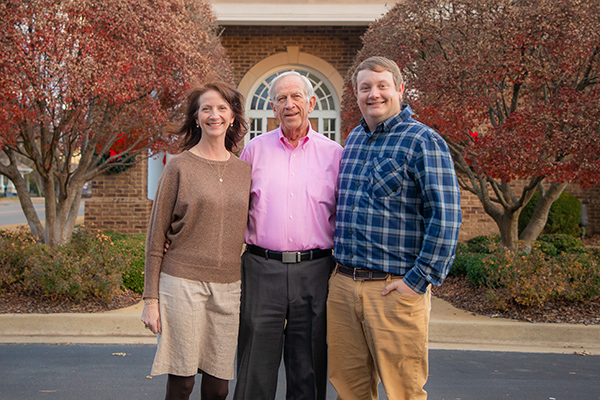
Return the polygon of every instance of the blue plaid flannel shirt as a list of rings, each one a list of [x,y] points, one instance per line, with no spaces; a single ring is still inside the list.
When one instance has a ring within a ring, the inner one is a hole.
[[[408,105],[402,105],[402,112],[380,124],[372,134],[364,121],[348,135],[343,153],[338,184],[339,196],[337,205],[334,253],[337,262],[348,267],[365,268],[403,275],[405,283],[417,292],[424,295],[429,284],[440,285],[452,267],[462,216],[460,206],[460,193],[452,159],[447,145],[440,135],[428,127],[412,118],[412,111]]]

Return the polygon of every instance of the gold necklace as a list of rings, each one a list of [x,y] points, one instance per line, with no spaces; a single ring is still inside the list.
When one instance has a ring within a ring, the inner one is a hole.
[[[199,148],[196,148],[197,152],[205,159],[206,159],[210,167],[217,176],[220,183],[224,182],[223,181],[223,177],[225,170],[227,166],[227,160],[226,160],[223,168],[220,174],[217,171],[212,164],[210,159],[205,156],[203,152],[201,152]]]

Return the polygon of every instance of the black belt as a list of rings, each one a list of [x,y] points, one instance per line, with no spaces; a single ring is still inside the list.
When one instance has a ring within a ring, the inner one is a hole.
[[[402,275],[394,274],[376,270],[358,268],[346,267],[338,263],[337,266],[337,271],[341,274],[352,278],[356,281],[367,281],[386,280],[389,276],[393,279],[398,279],[404,277]]]
[[[332,250],[313,249],[301,251],[288,251],[284,252],[268,250],[254,245],[246,245],[246,251],[256,255],[261,256],[267,259],[272,259],[280,261],[284,263],[299,263],[303,261],[315,260],[332,255]]]

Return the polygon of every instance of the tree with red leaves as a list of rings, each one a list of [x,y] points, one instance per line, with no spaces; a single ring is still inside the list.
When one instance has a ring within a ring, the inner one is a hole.
[[[380,54],[396,61],[407,78],[407,97],[418,119],[435,129],[445,138],[451,149],[461,188],[478,196],[487,214],[491,216],[499,228],[503,245],[514,249],[520,246],[527,250],[542,231],[551,205],[571,182],[585,187],[600,184],[600,17],[598,0],[493,0],[462,0],[456,1],[420,0],[411,2],[399,2],[381,19],[373,23],[363,38],[364,46],[349,73],[342,109],[345,133],[357,125],[359,113],[348,80],[357,64],[371,56]],[[518,215],[537,189],[541,194],[531,222],[518,237]]]
[[[4,0],[0,6],[0,147],[9,163],[0,163],[0,172],[13,182],[32,233],[42,241],[52,246],[68,242],[75,225],[83,184],[111,168],[142,160],[158,149],[171,145],[174,139],[163,137],[164,124],[177,114],[179,106],[191,84],[202,82],[213,70],[231,82],[231,69],[219,40],[214,16],[208,4],[201,0],[76,0]],[[27,159],[39,176],[45,201],[46,226],[44,230],[35,211],[24,180],[17,170],[17,161]]]

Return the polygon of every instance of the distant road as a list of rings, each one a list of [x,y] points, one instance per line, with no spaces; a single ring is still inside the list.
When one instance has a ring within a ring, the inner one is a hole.
[[[27,222],[22,210],[18,198],[2,198],[0,201],[0,227],[9,225],[26,224]],[[43,199],[34,199],[34,205],[35,209],[41,221],[45,221],[45,212]],[[79,208],[78,216],[84,216],[84,201],[82,201]]]

